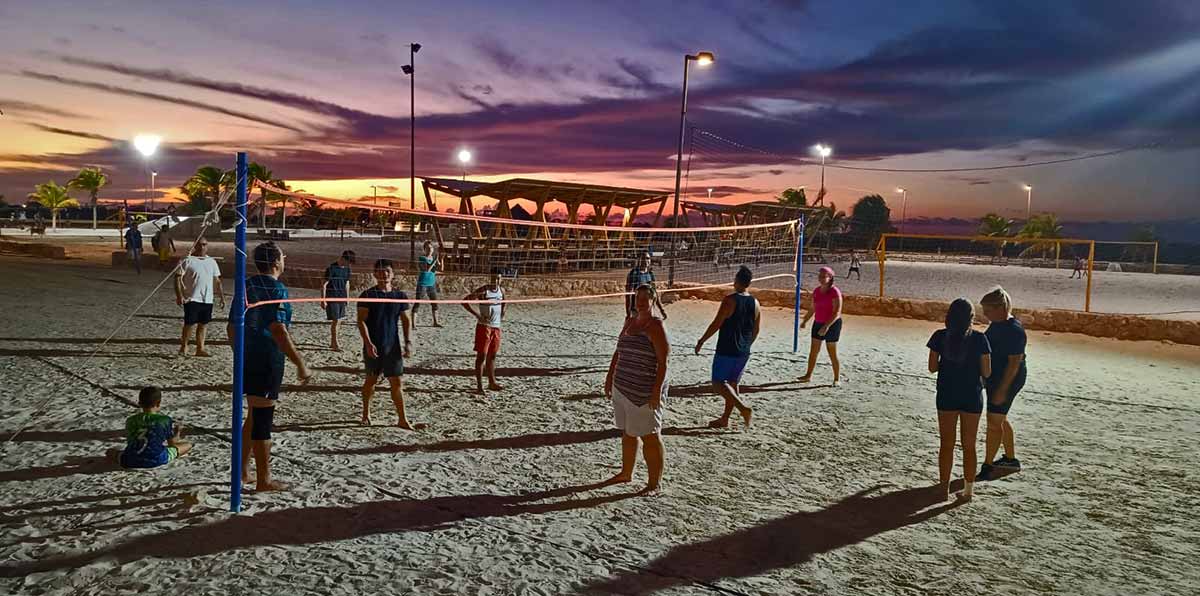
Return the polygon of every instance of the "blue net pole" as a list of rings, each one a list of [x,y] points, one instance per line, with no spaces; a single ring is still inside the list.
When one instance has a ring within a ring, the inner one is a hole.
[[[799,346],[801,298],[802,275],[803,269],[803,244],[805,223],[802,215],[797,221],[797,238],[795,256],[796,261],[794,311],[793,353],[797,353]]]
[[[233,363],[231,442],[231,486],[230,511],[236,513],[240,511],[241,501],[242,453],[244,343],[244,321],[246,309],[246,269],[247,153],[238,151],[236,165],[237,197],[236,209],[234,295],[230,311],[230,324],[232,329]]]

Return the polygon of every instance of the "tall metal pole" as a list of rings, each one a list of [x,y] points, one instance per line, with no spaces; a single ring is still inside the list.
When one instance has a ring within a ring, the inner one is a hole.
[[[823,201],[825,192],[825,165],[826,155],[822,150],[821,157],[821,171],[820,188],[818,196],[822,205]]]
[[[794,316],[793,335],[793,353],[797,353],[799,346],[800,313],[801,307],[801,291],[802,285],[804,232],[805,224],[803,216],[800,216],[797,221],[797,241],[795,253],[795,260],[796,260]]]
[[[905,233],[906,215],[907,191],[906,189],[901,189],[902,195],[902,217],[900,229],[901,237],[900,239],[899,250],[903,251],[903,240],[904,242],[903,234]]]
[[[1031,218],[1031,199],[1032,189],[1031,185],[1026,187],[1027,193],[1027,212],[1026,223],[1028,223]]]
[[[680,192],[682,169],[682,152],[684,140],[687,103],[688,78],[690,55],[686,55],[684,59],[684,68],[679,133],[677,149],[677,156],[674,197],[672,217],[673,227],[679,228],[679,214]],[[676,240],[672,237],[670,248],[670,253],[668,279],[668,287],[674,287],[674,281],[676,261]]]
[[[241,502],[242,454],[244,347],[244,320],[246,309],[246,219],[247,179],[248,165],[246,152],[238,152],[236,164],[237,188],[237,202],[236,207],[238,218],[235,233],[234,295],[230,311],[230,324],[232,328],[233,356],[233,367],[231,440],[230,511],[236,513],[240,511]]]
[[[415,55],[418,45],[410,43],[410,161],[410,210],[415,210]],[[416,264],[415,243],[415,229],[418,219],[413,216],[410,223],[410,263]]]

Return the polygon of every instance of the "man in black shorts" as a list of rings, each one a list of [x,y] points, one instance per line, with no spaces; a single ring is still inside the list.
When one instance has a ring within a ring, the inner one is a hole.
[[[295,364],[300,384],[306,384],[312,376],[289,335],[292,313],[291,303],[261,305],[246,311],[245,326],[243,392],[250,410],[243,427],[242,468],[243,483],[249,483],[249,457],[253,449],[257,478],[256,491],[286,490],[285,484],[272,480],[270,470],[271,435],[275,408],[279,396],[283,377],[285,356]],[[284,269],[284,254],[273,242],[266,242],[254,248],[253,259],[259,274],[246,281],[246,299],[248,304],[272,300],[285,300],[289,298],[287,288],[278,279]],[[229,335],[233,336],[232,327],[228,327]]]
[[[397,426],[407,430],[414,430],[406,417],[402,382],[403,358],[411,356],[409,306],[407,302],[376,302],[363,300],[408,300],[406,293],[392,288],[394,274],[392,262],[386,259],[380,259],[375,262],[373,270],[377,285],[360,294],[357,310],[357,326],[362,339],[366,377],[362,389],[362,424],[371,425],[370,406],[379,376],[386,377],[389,382],[392,400],[397,412]],[[401,328],[403,332],[403,343],[399,340]]]
[[[205,350],[206,326],[211,320],[215,293],[220,300],[220,308],[225,309],[225,297],[221,283],[219,265],[215,260],[207,255],[208,239],[201,237],[196,241],[191,255],[181,261],[180,266],[176,269],[175,282],[176,303],[184,308],[184,316],[179,355],[185,355],[191,334],[195,331],[196,356],[207,357],[211,355]]]
[[[322,287],[322,299],[321,306],[325,310],[327,319],[330,323],[331,349],[336,352],[341,350],[338,339],[338,332],[339,322],[346,317],[347,303],[343,301],[325,301],[326,298],[348,299],[349,287],[352,273],[351,266],[355,261],[355,252],[351,250],[345,250],[337,261],[329,265],[325,271],[325,278]]]

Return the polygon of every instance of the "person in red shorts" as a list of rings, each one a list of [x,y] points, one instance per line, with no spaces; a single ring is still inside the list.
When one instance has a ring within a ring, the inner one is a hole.
[[[500,347],[501,339],[501,325],[505,312],[506,305],[502,303],[504,296],[501,284],[501,274],[497,271],[492,272],[489,285],[482,286],[465,296],[462,300],[488,300],[494,304],[480,304],[477,312],[472,304],[464,303],[463,307],[476,318],[474,348],[476,355],[474,370],[477,384],[475,394],[485,395],[482,379],[485,368],[488,378],[488,389],[495,391],[503,390],[495,378],[495,359]]]

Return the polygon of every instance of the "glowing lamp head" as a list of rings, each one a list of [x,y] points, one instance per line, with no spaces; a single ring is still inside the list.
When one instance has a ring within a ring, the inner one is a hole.
[[[906,191],[907,190],[901,187],[897,187],[895,190],[896,193],[905,193]]]
[[[1033,186],[1026,184],[1024,185],[1023,186],[1023,190],[1027,191],[1031,191]]]
[[[823,144],[815,145],[813,149],[816,155],[820,157],[825,158],[832,154],[832,148]]]
[[[150,157],[155,153],[161,141],[161,137],[156,135],[143,134],[135,137],[133,142],[135,149],[145,157]]]
[[[711,64],[715,61],[715,55],[711,52],[699,52],[695,57],[697,64],[701,66],[707,66]]]
[[[472,154],[469,150],[463,149],[458,152],[457,158],[460,163],[464,165],[470,162],[472,158]]]

